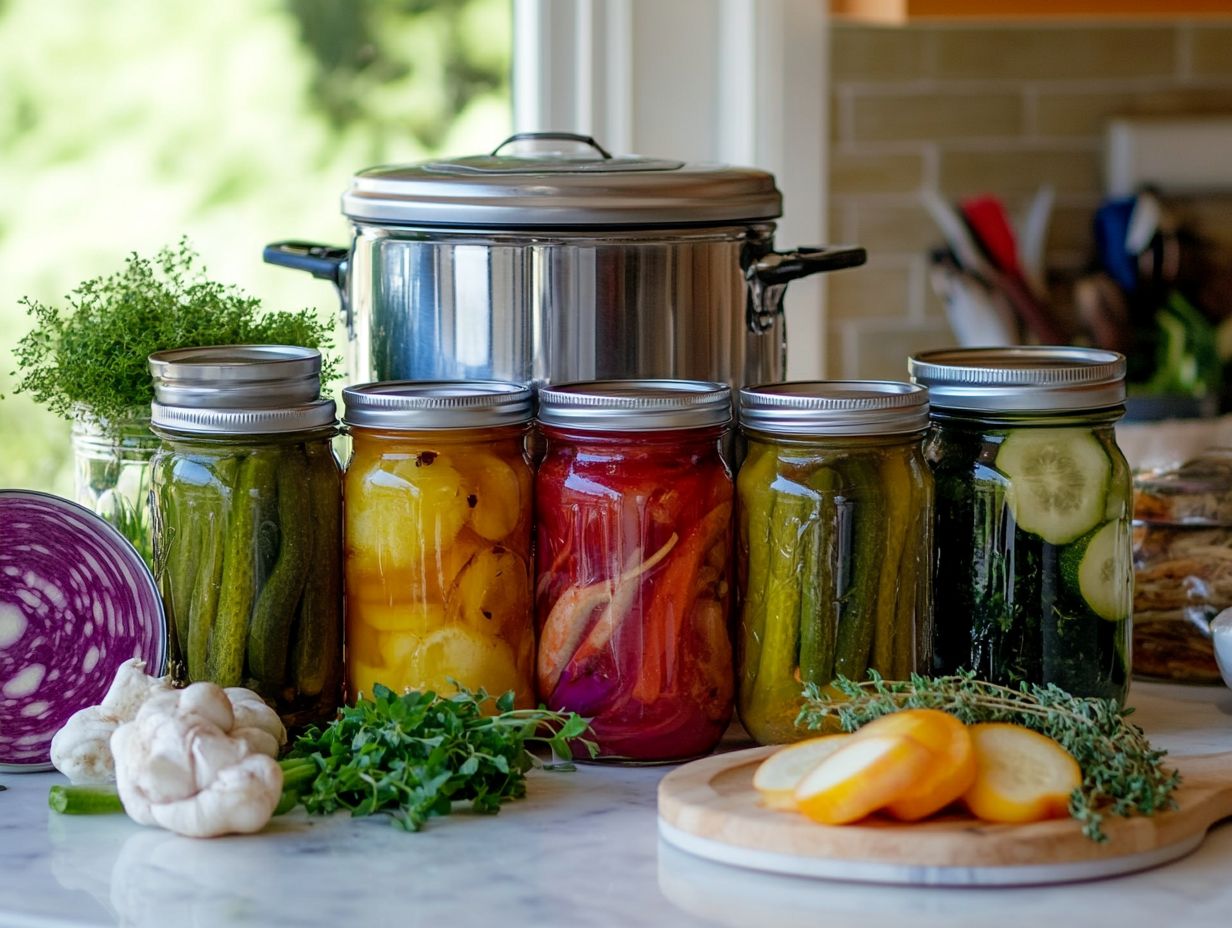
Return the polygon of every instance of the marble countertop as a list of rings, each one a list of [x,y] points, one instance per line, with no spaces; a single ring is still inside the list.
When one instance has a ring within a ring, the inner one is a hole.
[[[123,816],[71,817],[48,812],[45,795],[58,774],[4,775],[0,795],[0,927],[287,925],[509,926],[754,925],[767,928],[992,925],[1002,927],[1076,924],[1226,926],[1232,916],[1232,825],[1217,827],[1198,850],[1181,861],[1144,873],[1091,883],[1019,889],[952,889],[867,886],[772,876],[699,860],[658,841],[654,789],[665,769],[587,767],[573,774],[535,773],[526,800],[507,806],[496,818],[459,814],[434,821],[420,834],[406,834],[378,819],[310,818],[301,811],[274,821],[260,836],[194,840],[135,825]],[[1139,684],[1131,695],[1138,721],[1159,745],[1178,755],[1232,751],[1232,691]]]

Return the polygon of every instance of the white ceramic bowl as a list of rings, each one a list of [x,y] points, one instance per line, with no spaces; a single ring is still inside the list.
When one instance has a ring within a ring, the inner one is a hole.
[[[1212,636],[1216,660],[1225,683],[1232,688],[1232,607],[1219,613],[1212,622],[1211,626]]]

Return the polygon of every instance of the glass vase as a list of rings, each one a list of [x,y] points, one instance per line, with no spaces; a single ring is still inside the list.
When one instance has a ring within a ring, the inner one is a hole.
[[[148,565],[152,565],[152,532],[149,496],[150,486],[150,460],[159,447],[159,440],[149,429],[149,417],[136,416],[108,423],[82,413],[74,419],[72,434],[76,500],[110,522],[130,541]]]

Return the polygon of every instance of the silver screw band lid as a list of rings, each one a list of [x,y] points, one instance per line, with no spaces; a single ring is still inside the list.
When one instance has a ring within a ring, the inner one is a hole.
[[[929,397],[926,389],[909,383],[890,381],[799,381],[742,388],[739,398],[739,421],[743,429],[777,435],[814,436],[861,436],[907,434],[923,430],[928,424]]]
[[[543,387],[539,392],[539,421],[545,425],[604,431],[666,430],[725,425],[731,421],[731,391],[727,384],[705,381],[658,379],[628,379],[568,383]]]
[[[908,368],[912,381],[928,387],[933,408],[979,412],[1045,412],[1109,408],[1124,403],[1126,358],[1117,352],[1091,348],[1060,346],[1014,346],[993,348],[944,349],[917,354],[909,359]]]
[[[387,381],[350,386],[343,390],[344,411],[343,422],[349,426],[398,430],[482,428],[527,423],[533,416],[533,392],[529,387],[500,381]]]
[[[228,345],[191,347],[152,353],[148,362],[153,379],[155,399],[151,406],[151,424],[158,428],[193,434],[271,434],[314,430],[334,425],[336,409],[332,400],[320,400],[321,352],[310,348],[276,345]]]
[[[151,406],[151,425],[160,429],[191,434],[212,435],[253,435],[278,434],[316,430],[334,426],[336,422],[336,406],[333,400],[320,400],[311,403],[274,409],[239,408],[233,409],[212,409],[162,405],[155,401]]]
[[[148,363],[153,379],[155,401],[163,405],[224,408],[268,408],[274,406],[310,403],[318,399],[320,388],[321,354],[318,350],[294,346],[270,345],[193,346],[150,354]]]

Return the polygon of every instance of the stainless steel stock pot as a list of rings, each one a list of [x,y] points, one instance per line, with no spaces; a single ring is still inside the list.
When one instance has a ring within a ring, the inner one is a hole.
[[[356,230],[349,249],[287,241],[266,246],[265,261],[308,271],[338,286],[348,335],[347,365],[350,381],[496,379],[535,385],[573,380],[635,378],[686,378],[728,382],[732,387],[783,380],[785,373],[784,287],[793,278],[864,264],[865,250],[854,247],[807,247],[784,253],[773,250],[774,219],[782,213],[781,195],[771,174],[754,169],[609,154],[591,138],[563,133],[523,133],[509,139],[488,155],[360,171],[342,198],[342,209]]]

